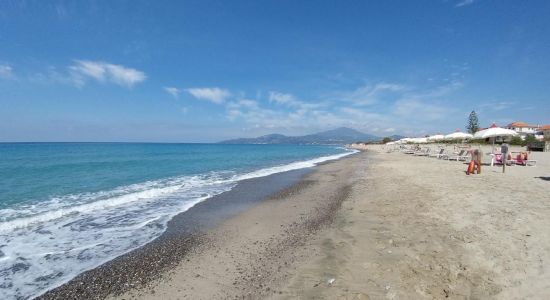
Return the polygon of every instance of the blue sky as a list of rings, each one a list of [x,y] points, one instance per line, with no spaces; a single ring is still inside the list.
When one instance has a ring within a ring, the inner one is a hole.
[[[550,1],[461,0],[383,1],[202,1],[0,1],[0,141],[110,141],[209,142],[236,137],[248,137],[271,133],[297,135],[345,126],[380,136],[395,134],[414,136],[464,129],[469,111],[476,109],[482,126],[520,121],[541,124],[550,124]]]

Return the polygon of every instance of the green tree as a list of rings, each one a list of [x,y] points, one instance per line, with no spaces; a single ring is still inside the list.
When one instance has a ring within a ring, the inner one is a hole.
[[[479,123],[477,114],[474,109],[470,114],[468,120],[468,124],[466,128],[469,133],[473,134],[478,131],[479,127]]]
[[[393,140],[389,137],[384,137],[382,141],[383,144],[385,144],[392,141]]]
[[[536,142],[538,141],[535,136],[530,134],[529,136],[528,134],[525,140],[525,144],[529,143],[530,142]]]
[[[518,145],[523,146],[525,145],[525,141],[520,137],[518,136],[514,136],[510,141],[510,145]]]

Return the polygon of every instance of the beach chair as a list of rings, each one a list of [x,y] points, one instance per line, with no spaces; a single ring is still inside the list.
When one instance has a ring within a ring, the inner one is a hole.
[[[519,153],[516,157],[511,160],[513,164],[524,166],[536,166],[536,160],[529,160],[526,152],[525,154]]]
[[[445,151],[444,147],[443,149],[442,147],[439,152],[429,154],[429,157],[441,158],[441,156],[443,156]]]
[[[458,156],[457,161],[465,161],[469,159],[470,157],[471,159],[471,155],[469,150],[465,150],[465,152],[462,156]]]
[[[468,153],[469,152],[465,150],[461,150],[458,154],[449,155],[444,159],[450,160],[454,160],[458,161],[465,160],[469,157]]]
[[[414,154],[416,151],[413,149],[409,149],[405,148],[402,152],[402,153],[407,154]]]
[[[413,155],[418,156],[428,156],[430,151],[430,148],[426,148],[426,149],[415,152]]]
[[[494,155],[494,164],[492,165],[503,165],[502,153],[497,153],[495,154]],[[514,159],[509,159],[511,160],[507,160],[506,163],[509,166],[511,166],[515,164],[516,163],[512,160]]]

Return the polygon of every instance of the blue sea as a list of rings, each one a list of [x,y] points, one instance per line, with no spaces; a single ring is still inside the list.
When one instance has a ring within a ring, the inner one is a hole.
[[[318,163],[343,157],[353,152],[340,147],[308,145],[234,145],[210,144],[87,143],[0,143],[0,294],[2,299],[32,298],[71,279],[79,274],[147,243],[163,233],[167,223],[172,217],[213,196],[232,189],[239,181],[314,166]]]

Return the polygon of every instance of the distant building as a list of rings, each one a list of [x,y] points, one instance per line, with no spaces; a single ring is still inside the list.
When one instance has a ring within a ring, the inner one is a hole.
[[[539,125],[531,125],[524,122],[514,122],[509,124],[504,128],[510,129],[515,131],[519,134],[522,139],[525,139],[527,135],[537,135],[540,131],[541,126]]]

